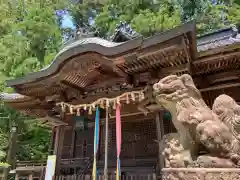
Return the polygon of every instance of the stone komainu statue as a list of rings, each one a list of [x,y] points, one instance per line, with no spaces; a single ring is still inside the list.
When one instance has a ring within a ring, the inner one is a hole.
[[[153,85],[153,92],[156,103],[168,110],[169,110],[172,116],[172,121],[178,132],[165,135],[161,143],[163,148],[162,150],[165,160],[165,167],[214,167],[240,167],[240,106],[230,97],[226,95],[220,95],[214,102],[212,110],[206,105],[194,83],[190,75],[185,74],[181,76],[171,75],[162,79],[157,83]],[[199,154],[203,149],[206,154]]]

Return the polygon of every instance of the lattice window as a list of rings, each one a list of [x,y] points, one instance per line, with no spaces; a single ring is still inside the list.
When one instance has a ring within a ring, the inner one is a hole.
[[[169,119],[163,119],[164,133],[165,134],[176,132],[177,132],[172,122],[171,118]]]

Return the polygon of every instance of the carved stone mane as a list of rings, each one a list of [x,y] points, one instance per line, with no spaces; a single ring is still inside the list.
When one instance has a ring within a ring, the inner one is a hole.
[[[170,141],[165,142],[168,149],[165,155],[165,162],[168,162],[169,167],[228,167],[235,167],[240,165],[240,145],[239,141],[240,137],[239,135],[240,131],[240,107],[231,97],[224,95],[219,96],[215,101],[212,110],[208,107],[202,98],[200,91],[196,87],[191,76],[187,74],[181,76],[171,75],[162,79],[157,83],[153,85],[153,92],[156,103],[171,112],[173,124],[176,128],[179,135],[172,135],[168,138],[164,138]],[[183,149],[173,155],[171,155],[170,147],[176,147],[177,142]],[[203,156],[199,154],[201,145],[208,153]],[[175,157],[178,159],[175,159],[171,157]],[[175,165],[177,161],[179,164]],[[170,144],[174,142],[175,144]]]

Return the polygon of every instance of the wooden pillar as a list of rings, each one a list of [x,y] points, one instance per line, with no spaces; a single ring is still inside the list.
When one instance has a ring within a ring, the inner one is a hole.
[[[58,175],[60,171],[60,167],[59,167],[60,165],[62,152],[64,139],[65,133],[65,126],[61,126],[63,125],[55,127],[56,131],[54,146],[54,155],[56,155],[56,171],[55,171],[57,175]]]
[[[6,162],[10,165],[11,165],[11,167],[15,169],[16,167],[16,150],[17,134],[17,129],[14,125],[11,129],[8,148],[7,158]],[[10,172],[10,167],[6,168],[4,168],[3,175],[3,180],[8,180],[9,170]]]
[[[70,157],[73,158],[75,157],[76,141],[76,132],[74,126],[72,129],[71,142]]]
[[[48,154],[51,155],[53,154],[55,139],[55,128],[52,128],[51,136],[50,139],[50,143],[48,151]]]
[[[160,115],[163,113],[157,112],[156,115],[156,126],[157,134],[158,150],[159,148],[158,155],[158,160],[159,170],[164,167],[164,162],[162,157],[160,143],[164,134],[163,120],[160,117]]]

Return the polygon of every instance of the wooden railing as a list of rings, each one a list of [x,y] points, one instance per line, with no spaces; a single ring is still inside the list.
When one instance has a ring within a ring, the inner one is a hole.
[[[77,158],[65,159],[61,159],[60,164],[60,166],[64,167],[64,166],[79,165],[77,166],[82,165],[83,165],[89,161],[90,159],[90,157],[86,157],[84,158]]]
[[[120,179],[121,180],[157,180],[156,175],[154,174],[134,174],[132,175],[122,175]],[[85,176],[79,175],[67,175],[69,176],[62,175],[58,175],[60,176],[55,176],[54,180],[91,180],[93,179],[91,175],[83,175]],[[38,177],[32,175],[28,175],[30,176],[15,177],[15,180],[33,180],[44,180],[44,176]],[[116,179],[115,175],[109,175],[108,178],[108,180],[116,180]],[[97,179],[98,180],[104,180],[104,176],[103,175],[99,175]]]
[[[156,180],[156,174],[134,174],[130,175],[122,175],[120,179],[123,180]],[[59,175],[61,176],[56,176],[54,180],[91,180],[93,179],[91,175],[84,175],[86,176],[76,175],[65,176]],[[114,175],[109,175],[108,178],[108,180],[116,180],[116,176]],[[99,175],[97,179],[98,180],[104,180],[104,176],[103,175]]]
[[[57,175],[55,176],[55,180],[90,180],[92,179],[91,175],[85,175],[87,174],[91,174],[91,168],[88,163],[91,162],[91,158],[77,158],[73,159],[62,159],[60,162],[60,174],[62,175]],[[34,179],[39,180],[43,180],[44,178],[45,173],[46,161],[30,162],[31,161],[17,162],[17,168],[15,172],[16,176],[16,180],[19,179],[23,178],[25,180],[30,180]],[[156,178],[155,174],[154,174],[150,172],[155,172],[154,169],[152,171],[150,166],[147,166],[151,169],[144,169],[144,171],[139,170],[140,174],[133,174],[133,173],[132,168],[136,167],[137,162],[135,162],[135,166],[129,162],[125,163],[132,166],[125,166],[129,168],[126,169],[122,171],[127,172],[128,172],[127,175],[122,175],[120,180],[155,180]],[[100,173],[98,180],[103,180],[103,164],[99,162],[98,166],[101,167],[101,172],[99,168],[99,175]],[[109,170],[110,175],[108,177],[109,180],[114,180],[116,179],[114,174],[112,174],[113,170],[110,168],[112,170]],[[140,159],[139,161],[143,164],[148,164],[147,161]],[[145,167],[141,167],[139,168],[143,168]],[[132,172],[131,174],[128,173]]]
[[[46,166],[46,164],[47,160],[42,160],[40,161],[17,161],[16,166],[19,167],[26,167],[41,166]]]

